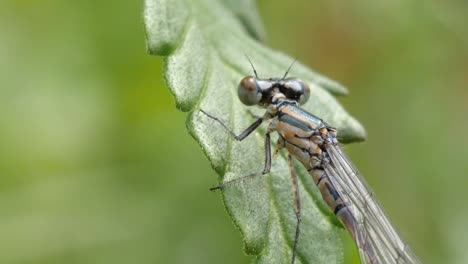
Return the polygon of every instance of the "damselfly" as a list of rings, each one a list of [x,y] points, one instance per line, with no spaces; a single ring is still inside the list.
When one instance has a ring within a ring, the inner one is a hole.
[[[257,105],[266,108],[265,114],[259,118],[238,136],[219,119],[204,111],[200,111],[226,129],[237,141],[241,141],[247,137],[265,121],[270,121],[265,137],[265,162],[263,171],[222,183],[210,190],[222,189],[233,183],[269,173],[271,166],[271,157],[270,134],[275,131],[279,136],[275,152],[285,148],[288,152],[288,159],[293,189],[294,209],[297,221],[294,244],[292,252],[291,263],[295,262],[297,246],[299,241],[301,218],[301,210],[297,176],[293,164],[293,159],[298,160],[306,168],[321,192],[323,199],[350,234],[357,245],[362,263],[419,263],[417,258],[405,242],[400,238],[376,199],[374,194],[344,151],[337,139],[337,130],[319,118],[304,110],[299,106],[308,100],[310,94],[309,85],[297,78],[287,78],[291,65],[282,78],[270,78],[266,79],[258,78],[257,72],[251,63],[255,76],[247,76],[242,79],[238,87],[238,95],[243,104],[250,106]]]

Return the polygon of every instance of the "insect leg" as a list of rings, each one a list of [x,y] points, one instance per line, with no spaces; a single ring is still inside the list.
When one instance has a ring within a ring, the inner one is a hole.
[[[270,132],[265,133],[265,160],[263,172],[250,174],[246,176],[245,176],[229,181],[223,183],[217,186],[210,188],[211,192],[218,189],[222,189],[231,184],[242,181],[247,179],[251,179],[258,176],[264,175],[269,173],[271,168],[271,151],[270,136]]]
[[[297,248],[299,237],[300,232],[301,214],[301,206],[299,192],[298,179],[295,170],[292,157],[289,153],[288,156],[288,161],[290,172],[291,180],[293,188],[294,205],[294,209],[296,216],[296,220],[297,218],[295,237],[293,249],[291,261],[291,264],[294,264],[296,255],[297,253]]]
[[[206,115],[208,117],[219,123],[221,125],[228,131],[235,140],[240,141],[241,141],[251,134],[254,130],[260,126],[264,120],[264,118],[259,118],[252,124],[239,135],[237,135],[226,125],[219,119],[211,115],[204,111],[205,110],[200,109],[199,111]]]

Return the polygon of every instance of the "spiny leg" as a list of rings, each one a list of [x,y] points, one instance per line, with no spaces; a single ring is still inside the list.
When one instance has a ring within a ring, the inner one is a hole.
[[[264,175],[269,173],[271,168],[271,151],[270,136],[270,132],[265,133],[265,159],[264,168],[262,172],[250,174],[230,181],[225,182],[217,186],[210,188],[211,192],[218,189],[222,189],[229,185],[239,182],[244,180],[251,179],[258,176]]]
[[[296,226],[295,238],[293,248],[292,256],[291,260],[291,264],[294,264],[297,252],[297,248],[300,231],[301,215],[301,208],[299,192],[298,180],[294,166],[292,157],[289,153],[288,156],[288,163],[290,171],[291,180],[293,188],[294,205],[294,209],[296,216],[297,221]]]
[[[251,134],[253,131],[261,125],[264,119],[265,118],[259,118],[246,129],[239,135],[237,135],[226,125],[219,119],[211,115],[204,111],[205,110],[200,109],[199,111],[206,115],[208,117],[212,119],[217,122],[227,130],[235,140],[240,141],[241,141]]]
[[[263,171],[259,173],[255,173],[232,180],[211,188],[209,189],[212,191],[219,189],[223,189],[225,187],[234,183],[242,181],[248,179],[255,178],[253,177],[264,175],[269,173],[271,168],[271,151],[270,136],[270,132],[267,132],[265,136],[265,162]],[[245,130],[239,135],[237,135],[226,125],[219,119],[211,115],[204,111],[205,110],[200,109],[199,111],[220,124],[230,133],[232,137],[238,141],[242,141],[244,139],[249,135],[257,128],[261,125],[264,120],[268,118],[268,116],[262,117],[260,118],[252,124]]]

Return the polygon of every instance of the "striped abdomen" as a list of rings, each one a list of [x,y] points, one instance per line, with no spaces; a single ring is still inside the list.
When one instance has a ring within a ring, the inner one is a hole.
[[[305,112],[299,108],[292,105],[289,105],[282,108],[278,117],[273,120],[270,126],[270,130],[276,131],[280,136],[278,144],[279,147],[285,147],[295,158],[301,162],[313,177],[315,182],[319,188],[323,198],[332,211],[339,217],[343,214],[342,210],[346,205],[343,200],[334,188],[324,170],[322,162],[325,154],[320,146],[324,144],[318,130],[326,126],[321,120],[310,114]],[[349,222],[344,216],[344,224]]]
[[[322,147],[324,143],[319,130],[325,128],[326,124],[319,119],[307,113],[308,116],[303,113],[298,113],[298,108],[293,106],[288,106],[281,109],[278,117],[274,119],[270,125],[270,131],[275,131],[279,133],[278,148],[286,148],[291,155],[302,163],[313,178],[321,193],[322,197],[331,210],[349,232],[360,248],[366,252],[369,262],[375,264],[380,263],[373,248],[367,238],[365,232],[359,225],[346,201],[346,197],[342,197],[335,188],[332,180],[328,177],[335,177],[326,173],[325,168],[327,165],[323,162],[326,158],[327,154]]]

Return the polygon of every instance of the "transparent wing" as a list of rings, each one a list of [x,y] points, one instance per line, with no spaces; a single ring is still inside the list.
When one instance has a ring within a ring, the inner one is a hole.
[[[333,186],[347,204],[350,211],[356,221],[356,226],[352,227],[355,233],[355,237],[362,263],[369,263],[373,264],[378,263],[420,263],[407,244],[405,244],[397,233],[376,199],[374,193],[362,177],[357,169],[350,160],[339,143],[326,143],[325,149],[329,156],[329,161],[324,163],[324,169]]]

